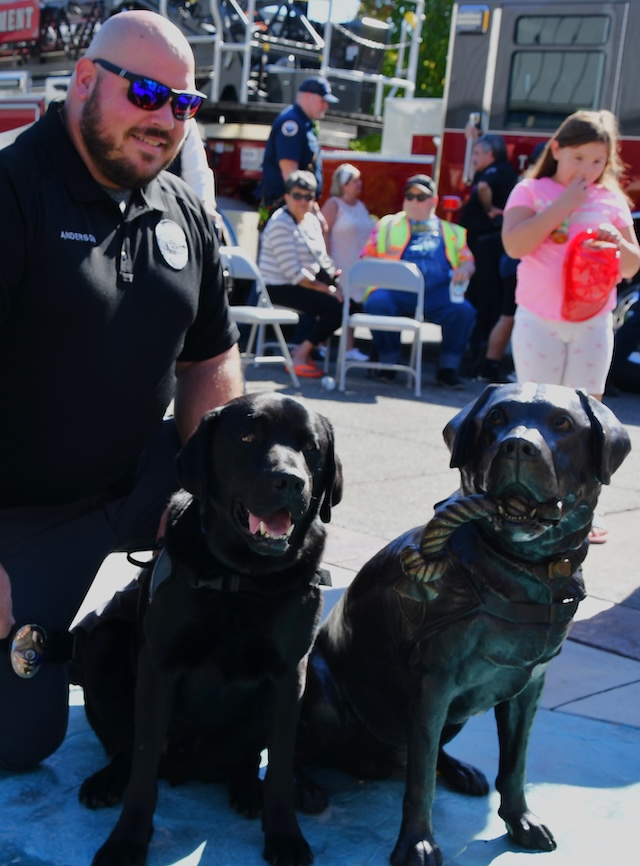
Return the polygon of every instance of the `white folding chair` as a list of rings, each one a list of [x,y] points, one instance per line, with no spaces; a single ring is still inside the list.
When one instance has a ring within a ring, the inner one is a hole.
[[[345,298],[337,364],[338,389],[344,392],[346,373],[353,368],[382,369],[407,372],[409,388],[413,382],[415,396],[419,397],[421,393],[422,348],[421,331],[424,318],[424,279],[417,265],[400,260],[389,260],[372,257],[359,260],[350,270],[346,282]],[[348,328],[365,327],[371,330],[403,332],[410,331],[413,337],[409,364],[346,360],[346,345]],[[349,296],[358,288],[365,288],[375,286],[387,289],[416,293],[416,304],[414,316],[381,316],[364,313],[349,314]]]
[[[239,246],[220,246],[220,253],[223,269],[231,279],[255,280],[257,300],[255,305],[230,305],[230,315],[236,323],[251,326],[245,349],[242,353],[242,364],[266,365],[281,364],[285,366],[296,389],[300,387],[299,381],[294,369],[294,365],[282,329],[283,325],[298,325],[300,315],[295,311],[284,308],[276,308],[272,303],[262,276],[255,261]],[[281,354],[265,354],[265,329],[270,326],[274,331]]]

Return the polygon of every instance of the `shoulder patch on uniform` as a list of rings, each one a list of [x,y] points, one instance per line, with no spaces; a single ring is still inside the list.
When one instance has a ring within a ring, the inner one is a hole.
[[[284,135],[288,137],[292,137],[296,135],[299,131],[299,127],[298,123],[294,120],[287,120],[282,124],[281,130]]]

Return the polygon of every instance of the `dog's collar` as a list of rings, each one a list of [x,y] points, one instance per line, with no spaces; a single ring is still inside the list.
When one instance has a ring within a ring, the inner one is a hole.
[[[498,559],[507,563],[510,568],[526,575],[532,575],[540,582],[548,585],[550,581],[561,586],[561,581],[568,582],[583,563],[589,550],[589,542],[585,539],[578,548],[573,548],[542,560],[538,562],[529,560],[524,561],[516,556],[503,549],[498,550],[493,546],[488,544],[479,530],[475,526],[470,528],[475,535],[484,555],[487,565]],[[474,563],[477,557],[477,546],[474,555]]]
[[[259,582],[250,577],[240,574],[215,574],[202,579],[188,566],[183,562],[173,560],[167,550],[163,549],[155,562],[149,583],[149,592],[148,597],[150,603],[160,586],[170,579],[174,579],[187,584],[194,588],[230,593],[246,592],[266,596],[274,595],[286,590],[290,589],[290,584],[280,585],[274,588],[269,586],[266,581]],[[308,582],[310,587],[331,586],[330,572],[325,569],[317,568]]]
[[[477,530],[472,528],[477,540],[472,562],[467,562],[466,572],[474,591],[481,600],[481,607],[486,613],[508,621],[532,624],[551,624],[569,622],[575,614],[579,604],[586,596],[581,579],[577,573],[587,554],[589,545],[586,539],[578,548],[570,550],[538,563],[528,561],[524,563],[516,557],[488,545]],[[519,572],[525,577],[534,576],[541,584],[549,586],[549,580],[556,584],[555,598],[549,602],[523,601],[511,600],[500,595],[477,578],[477,572],[493,568],[501,559],[509,570]]]

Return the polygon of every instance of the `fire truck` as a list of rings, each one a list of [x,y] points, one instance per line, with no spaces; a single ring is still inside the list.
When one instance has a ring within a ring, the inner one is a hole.
[[[640,208],[640,109],[637,50],[640,43],[640,0],[533,2],[529,0],[490,0],[482,4],[455,3],[453,8],[444,100],[444,126],[438,168],[440,191],[465,196],[470,184],[470,142],[465,131],[471,123],[505,138],[510,162],[522,173],[535,146],[549,137],[566,116],[579,109],[609,109],[617,116],[621,130],[621,155],[627,167],[625,187],[636,208]]]

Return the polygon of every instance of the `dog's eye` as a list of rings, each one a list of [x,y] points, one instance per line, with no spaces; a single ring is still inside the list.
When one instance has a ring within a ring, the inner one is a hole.
[[[306,451],[313,452],[317,451],[319,447],[317,442],[314,438],[306,441],[304,445],[304,450]]]
[[[493,409],[487,416],[487,423],[491,426],[498,426],[504,423],[504,415],[501,411],[497,409]]]
[[[569,416],[565,415],[560,415],[556,417],[554,425],[557,431],[563,433],[567,433],[571,432],[574,428],[573,422]]]
[[[241,441],[246,444],[253,444],[256,440],[256,435],[251,432],[247,432],[241,436]]]

